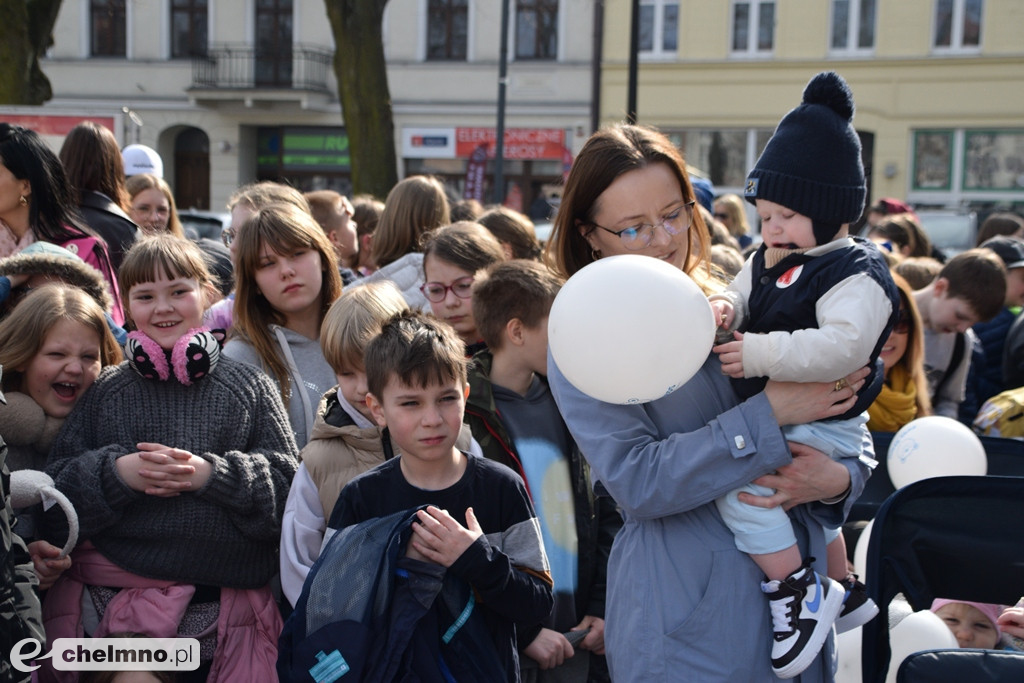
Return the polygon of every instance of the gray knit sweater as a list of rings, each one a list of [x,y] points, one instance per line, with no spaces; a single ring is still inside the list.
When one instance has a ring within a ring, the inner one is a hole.
[[[89,539],[105,557],[126,570],[149,578],[239,588],[255,588],[267,583],[276,570],[281,521],[291,481],[298,467],[297,450],[277,389],[263,372],[222,356],[212,373],[187,388],[176,381],[157,381],[141,377],[125,363],[104,370],[67,419],[51,450],[46,470],[78,511],[82,539]],[[166,499],[131,490],[116,473],[115,461],[119,456],[134,452],[138,442],[154,442],[187,450],[211,462],[214,471],[204,488]],[[62,542],[64,532],[54,527],[45,537]],[[47,522],[59,524],[59,515],[48,516]]]

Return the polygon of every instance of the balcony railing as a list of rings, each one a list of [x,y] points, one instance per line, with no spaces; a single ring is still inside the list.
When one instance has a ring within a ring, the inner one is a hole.
[[[262,50],[247,44],[216,44],[209,47],[206,55],[193,57],[192,62],[192,89],[295,89],[320,92],[328,92],[328,76],[334,52],[326,47],[295,45],[288,49],[273,51]]]

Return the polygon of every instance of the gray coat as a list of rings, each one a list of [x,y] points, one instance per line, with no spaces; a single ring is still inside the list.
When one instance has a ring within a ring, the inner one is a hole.
[[[614,541],[609,561],[605,641],[612,678],[615,682],[674,683],[678,681],[776,681],[769,664],[772,633],[768,602],[759,588],[763,575],[748,556],[738,551],[714,504],[714,499],[792,460],[766,397],[761,393],[739,405],[715,355],[709,358],[695,377],[674,393],[643,405],[614,405],[600,402],[579,392],[565,379],[549,354],[549,383],[568,427],[591,466],[594,477],[604,485],[621,508],[626,522]],[[863,487],[867,468],[853,459],[842,463],[851,469],[852,490],[844,505],[808,504],[790,513],[802,555],[816,557],[815,569],[824,575],[826,558],[822,521],[837,526]],[[801,676],[800,681],[832,681],[835,663],[831,637],[820,655]]]

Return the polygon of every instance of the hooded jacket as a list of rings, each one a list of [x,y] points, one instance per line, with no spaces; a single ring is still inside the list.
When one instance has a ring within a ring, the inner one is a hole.
[[[107,312],[111,312],[112,300],[108,285],[100,272],[86,263],[81,258],[69,251],[63,250],[66,254],[61,254],[53,250],[63,248],[55,246],[43,252],[19,253],[0,261],[0,276],[7,277],[14,275],[47,275],[84,290]]]
[[[277,325],[270,325],[270,332],[275,338],[288,371],[291,388],[287,408],[289,419],[297,445],[302,450],[311,435],[316,415],[316,408],[322,395],[336,383],[334,372],[324,358],[319,341]],[[261,359],[251,344],[246,339],[234,338],[223,347],[225,356],[267,371]]]

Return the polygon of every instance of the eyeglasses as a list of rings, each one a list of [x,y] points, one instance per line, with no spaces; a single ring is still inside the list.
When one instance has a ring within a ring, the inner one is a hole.
[[[220,235],[221,239],[225,246],[229,247],[236,236],[236,231],[234,227],[230,227],[223,229]]]
[[[899,334],[905,334],[909,333],[912,322],[912,317],[908,311],[901,309],[896,323],[893,328],[892,332]]]
[[[465,276],[455,280],[451,285],[447,285],[437,282],[428,282],[421,286],[420,290],[430,302],[437,303],[444,301],[449,290],[457,297],[461,299],[469,299],[472,295],[472,287],[474,280],[474,276]]]
[[[626,249],[633,250],[643,249],[650,245],[654,235],[655,227],[660,226],[670,235],[677,235],[685,231],[690,227],[695,200],[691,200],[669,214],[656,224],[643,223],[617,231],[609,229],[595,223],[591,223],[592,226],[614,235],[620,239]]]

